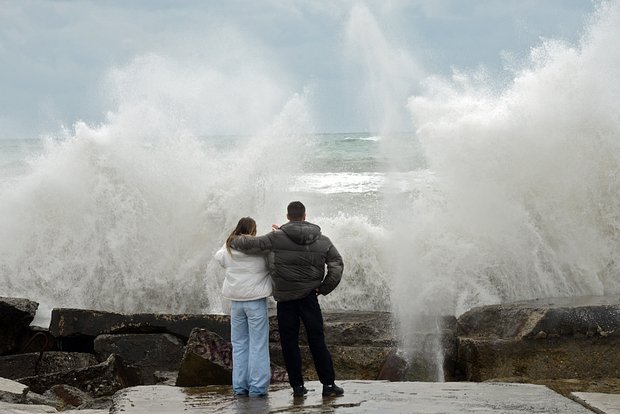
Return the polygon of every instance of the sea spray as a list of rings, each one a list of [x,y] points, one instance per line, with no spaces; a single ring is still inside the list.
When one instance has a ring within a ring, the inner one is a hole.
[[[2,295],[29,297],[41,302],[43,307],[81,307],[124,312],[201,312],[221,310],[217,282],[222,273],[211,265],[212,254],[240,216],[252,215],[269,223],[275,209],[285,203],[285,191],[300,162],[299,150],[305,145],[297,132],[309,130],[303,95],[293,95],[272,118],[270,125],[237,142],[216,146],[204,144],[198,137],[202,127],[187,121],[200,118],[187,107],[171,105],[175,93],[187,94],[172,87],[162,90],[153,98],[149,89],[157,87],[150,82],[137,82],[135,87],[148,89],[128,94],[130,98],[120,101],[117,112],[109,112],[107,123],[92,126],[79,122],[65,135],[51,142],[42,156],[32,162],[32,172],[3,187],[0,226],[3,236],[0,244]],[[128,70],[131,78],[149,77],[162,66],[147,58],[139,71],[134,63]],[[198,73],[189,83],[185,71],[181,86],[188,84],[203,91],[207,99],[211,84]]]
[[[320,224],[323,233],[330,237],[345,260],[345,271],[344,276],[339,287],[327,296],[321,298],[322,305],[329,309],[364,310],[377,310],[386,311],[390,309],[390,288],[389,284],[390,276],[386,271],[389,267],[385,260],[386,256],[385,252],[390,244],[385,230],[382,226],[374,225],[366,218],[358,216],[353,216],[342,213],[333,217],[317,217],[316,222]]]
[[[421,331],[437,329],[438,315],[458,315],[472,306],[534,297],[618,292],[617,238],[618,230],[618,118],[613,109],[620,96],[617,80],[619,53],[611,47],[618,37],[618,3],[605,3],[578,48],[548,39],[533,50],[528,65],[515,64],[508,87],[484,74],[455,72],[452,79],[429,77],[420,85],[423,74],[415,60],[388,39],[366,7],[354,6],[346,30],[346,55],[351,61],[350,78],[362,77],[359,89],[372,133],[313,137],[314,127],[308,104],[312,95],[287,88],[285,76],[244,48],[223,47],[212,59],[177,60],[155,55],[140,56],[128,65],[111,71],[104,88],[112,102],[105,121],[100,126],[78,122],[62,136],[52,139],[44,153],[0,188],[0,295],[29,297],[47,306],[65,306],[129,312],[219,312],[226,308],[219,295],[223,273],[211,257],[241,216],[252,215],[259,223],[259,233],[267,232],[271,223],[283,224],[287,202],[300,198],[308,208],[309,220],[320,225],[345,257],[345,272],[341,287],[320,300],[325,309],[394,309],[405,348],[415,345]],[[431,354],[440,380],[441,354]],[[410,115],[417,134],[396,134],[411,127]],[[229,60],[228,50],[242,55]]]
[[[620,292],[617,261],[619,225],[620,119],[615,108],[620,97],[620,88],[617,82],[620,51],[609,46],[620,34],[620,8],[617,2],[603,3],[578,47],[547,39],[532,50],[529,63],[513,74],[513,81],[504,89],[493,88],[497,83],[478,74],[455,73],[452,79],[429,78],[422,93],[409,99],[409,107],[430,168],[436,175],[432,188],[423,191],[408,207],[412,218],[400,234],[406,249],[400,255],[408,270],[397,273],[392,298],[405,327],[421,312],[458,315],[473,306],[541,297],[613,294]]]
[[[412,365],[413,379],[443,379],[441,347],[438,346],[439,331],[433,322],[438,313],[433,309],[421,306],[420,299],[427,301],[437,300],[436,285],[431,281],[424,280],[415,267],[415,251],[409,239],[421,229],[412,224],[415,220],[411,205],[433,183],[433,174],[428,172],[422,159],[416,137],[411,134],[396,133],[408,125],[404,103],[409,93],[417,89],[422,72],[410,56],[387,39],[375,18],[366,7],[360,5],[353,7],[347,27],[347,35],[349,55],[362,66],[365,77],[363,101],[370,103],[367,107],[372,121],[371,128],[380,132],[380,151],[389,162],[380,191],[383,214],[382,226],[385,243],[381,245],[383,270],[378,276],[391,288],[390,301],[391,308],[395,312],[400,341],[400,352]],[[403,186],[403,176],[409,181]]]

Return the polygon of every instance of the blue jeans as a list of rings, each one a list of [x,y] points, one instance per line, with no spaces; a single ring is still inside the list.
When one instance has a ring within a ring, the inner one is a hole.
[[[232,380],[234,393],[238,395],[261,396],[267,394],[271,375],[269,349],[269,324],[266,298],[249,301],[231,301],[231,340],[233,351],[233,371]]]

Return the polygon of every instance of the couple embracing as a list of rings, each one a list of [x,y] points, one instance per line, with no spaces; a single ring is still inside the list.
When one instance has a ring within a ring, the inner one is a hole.
[[[343,260],[330,239],[322,234],[319,226],[306,221],[305,205],[298,201],[292,201],[287,208],[287,223],[279,227],[274,225],[273,231],[265,235],[256,237],[256,222],[250,217],[242,218],[215,257],[220,264],[226,268],[226,276],[222,290],[223,296],[231,300],[231,339],[233,350],[233,393],[257,398],[267,395],[270,378],[269,339],[269,327],[266,298],[272,294],[277,303],[277,316],[282,352],[294,397],[302,397],[309,391],[304,387],[299,341],[300,320],[304,324],[310,349],[319,379],[323,385],[322,396],[340,396],[345,391],[335,384],[335,374],[331,355],[325,343],[322,314],[317,295],[327,295],[339,284],[343,269]]]

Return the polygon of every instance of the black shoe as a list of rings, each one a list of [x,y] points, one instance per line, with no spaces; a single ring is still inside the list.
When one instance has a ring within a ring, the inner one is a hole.
[[[301,397],[307,394],[308,392],[308,390],[302,385],[298,386],[294,386],[293,389],[293,396],[296,397]]]
[[[342,396],[344,393],[344,389],[338,386],[334,383],[335,384],[327,385],[323,385],[323,389],[322,394],[324,396]]]

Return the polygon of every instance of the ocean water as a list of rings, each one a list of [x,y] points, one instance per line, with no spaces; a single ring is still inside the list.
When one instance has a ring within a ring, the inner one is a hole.
[[[279,96],[277,81],[232,74],[189,68],[154,57],[141,58],[128,67],[115,70],[110,79],[120,95],[103,123],[93,125],[81,122],[41,139],[0,138],[0,296],[20,296],[40,302],[43,316],[53,307],[76,307],[125,312],[221,312],[227,308],[220,295],[223,273],[211,258],[242,215],[256,218],[260,232],[268,232],[272,223],[284,223],[287,202],[301,199],[307,206],[308,220],[319,224],[345,258],[345,273],[340,287],[320,301],[326,309],[390,310],[396,314],[404,344],[412,343],[421,315],[458,315],[474,306],[535,298],[620,294],[620,119],[616,108],[620,98],[620,48],[614,47],[620,37],[620,8],[617,2],[602,2],[576,45],[550,39],[533,46],[527,59],[506,69],[499,80],[484,72],[426,76],[416,95],[402,97],[401,71],[389,57],[403,53],[387,43],[366,10],[352,12],[349,32],[364,31],[365,45],[351,44],[374,69],[369,75],[380,90],[370,91],[382,113],[373,113],[378,132],[318,133],[310,111],[311,94],[294,94],[271,116],[249,110],[264,107],[264,95]],[[264,120],[255,133],[241,136],[203,134],[206,125],[247,121],[223,116],[220,108],[234,107],[241,99],[254,119]],[[391,121],[405,104],[411,119],[411,132],[398,132]],[[236,93],[216,95],[217,107],[204,97],[220,93],[222,84],[237,85]],[[258,95],[261,105],[251,105]]]

